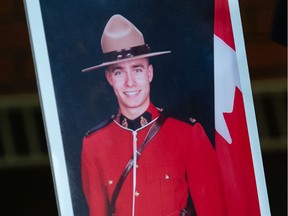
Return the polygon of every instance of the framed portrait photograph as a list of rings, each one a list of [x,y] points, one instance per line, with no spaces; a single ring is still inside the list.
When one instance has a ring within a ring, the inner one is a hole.
[[[198,215],[270,215],[264,175],[241,24],[238,2],[234,0],[188,0],[174,1],[144,0],[140,1],[132,0],[102,0],[64,1],[24,0],[26,11],[42,109],[58,207],[59,215],[91,216],[112,215],[136,215]]]

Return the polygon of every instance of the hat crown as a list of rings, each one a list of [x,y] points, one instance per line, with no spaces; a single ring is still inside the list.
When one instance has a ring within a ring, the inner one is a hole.
[[[132,47],[144,45],[145,43],[144,38],[141,32],[128,20],[122,16],[117,14],[117,15],[112,16],[106,25],[104,29],[103,34],[101,40],[101,44],[103,53],[106,53],[110,52],[124,49],[128,49]]]

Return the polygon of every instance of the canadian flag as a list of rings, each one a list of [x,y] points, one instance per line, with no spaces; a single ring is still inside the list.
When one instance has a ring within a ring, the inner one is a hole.
[[[228,0],[215,0],[214,29],[214,71],[215,93],[215,146],[217,155],[219,159],[223,177],[226,200],[227,208],[229,216],[260,216],[260,209],[251,149],[244,104],[238,67],[235,44],[233,33]]]

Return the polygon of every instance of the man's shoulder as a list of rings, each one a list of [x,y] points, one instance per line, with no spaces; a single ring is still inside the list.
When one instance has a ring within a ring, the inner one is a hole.
[[[101,122],[86,132],[85,137],[88,137],[95,133],[97,131],[98,131],[103,128],[107,127],[116,117],[116,115],[112,115],[111,117]]]
[[[188,126],[186,127],[192,126],[193,128],[196,124],[197,126],[198,121],[194,118],[190,117],[188,117],[184,119],[180,119],[172,117],[170,117],[169,120],[170,120],[170,124],[172,124],[176,126],[179,125]]]
[[[178,135],[191,134],[189,133],[196,134],[203,133],[204,129],[201,123],[194,118],[190,117],[182,119],[174,118],[171,117],[167,119],[167,130],[171,132],[174,131],[178,133]]]

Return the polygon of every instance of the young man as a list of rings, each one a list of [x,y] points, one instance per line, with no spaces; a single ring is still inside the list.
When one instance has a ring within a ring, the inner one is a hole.
[[[153,78],[153,68],[148,59],[150,57],[169,53],[169,51],[151,53],[141,33],[131,22],[119,15],[114,15],[108,22],[104,30],[101,42],[102,48],[106,62],[83,71],[91,71],[106,66],[105,73],[107,80],[114,90],[119,106],[119,113],[106,123],[100,125],[88,132],[83,141],[82,158],[82,175],[83,189],[89,208],[90,216],[103,216],[111,212],[111,202],[114,190],[120,177],[130,158],[134,158],[133,165],[120,189],[119,195],[116,200],[114,215],[156,216],[154,215],[173,216],[179,215],[181,210],[186,207],[188,197],[191,196],[194,204],[197,216],[226,216],[225,212],[221,178],[214,150],[200,124],[195,122],[190,125],[172,118],[167,118],[157,133],[151,138],[143,152],[139,153],[138,149],[145,137],[151,135],[150,131],[162,116],[161,109],[156,108],[150,100],[150,83]]]

